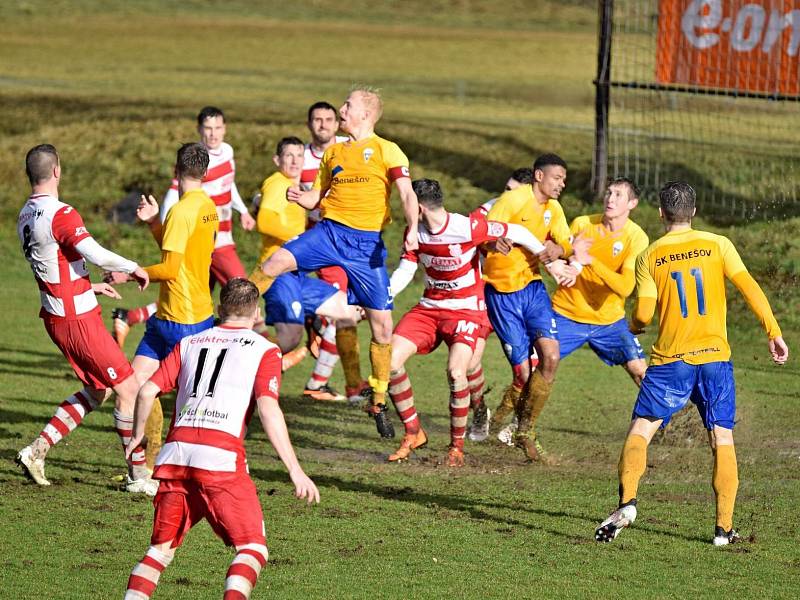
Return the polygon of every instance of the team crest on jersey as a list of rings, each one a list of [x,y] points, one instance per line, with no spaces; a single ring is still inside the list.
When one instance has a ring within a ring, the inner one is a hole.
[[[365,162],[368,162],[374,153],[374,150],[371,148],[365,148],[363,151],[363,157]]]
[[[448,244],[448,249],[452,257],[457,257],[461,256],[463,252],[460,244],[450,244],[449,246]]]
[[[273,376],[270,380],[269,385],[269,391],[276,395],[278,394],[278,390],[279,386],[278,382],[277,377]]]
[[[543,220],[546,227],[549,227],[552,218],[552,214],[550,210],[549,209],[543,212]]]
[[[296,318],[299,318],[302,312],[302,304],[298,301],[293,301],[291,305],[292,310]]]
[[[620,241],[615,241],[612,247],[612,254],[613,256],[617,256],[623,249],[623,243]]]
[[[488,224],[488,235],[491,237],[500,237],[504,235],[505,231],[505,226],[498,222],[491,222],[491,220]]]

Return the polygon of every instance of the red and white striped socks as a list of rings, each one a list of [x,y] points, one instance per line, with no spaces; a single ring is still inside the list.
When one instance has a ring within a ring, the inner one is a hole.
[[[420,426],[419,418],[414,405],[413,391],[409,377],[403,366],[398,369],[391,372],[388,392],[400,418],[404,425],[406,434],[415,434],[419,432]]]
[[[236,547],[237,552],[227,572],[223,600],[244,600],[248,599],[256,583],[262,567],[266,564],[268,557],[268,551],[266,546],[262,544],[247,544]]]
[[[322,334],[319,352],[319,356],[316,361],[313,371],[305,387],[311,390],[318,390],[328,382],[335,366],[339,360],[339,355],[336,344],[336,327],[333,323],[329,323],[325,328]]]
[[[133,424],[133,415],[125,415],[116,409],[114,411],[115,428],[122,444],[123,454],[132,436]],[[132,453],[130,457],[127,461],[129,466],[129,474],[131,478],[135,480],[148,476],[146,464],[145,450],[139,445]]]
[[[129,310],[127,316],[127,325],[133,325],[138,323],[147,321],[156,311],[157,307],[156,303],[152,303],[145,306]]]
[[[88,414],[94,410],[100,404],[88,394],[84,389],[72,395],[61,403],[53,416],[38,436],[43,442],[34,443],[33,447],[38,459],[43,457],[49,449],[60,441],[76,428]]]
[[[482,365],[479,364],[475,371],[467,372],[467,379],[469,387],[470,399],[470,408],[473,410],[477,408],[481,403],[483,399],[485,380]]]
[[[135,566],[129,578],[128,584],[124,600],[148,600],[152,595],[158,583],[160,576],[163,571],[171,562],[174,554],[166,554],[151,546],[147,551],[141,562]]]
[[[466,377],[454,379],[449,378],[449,382],[451,391],[450,400],[450,422],[451,446],[463,450],[465,436],[469,410],[470,408],[470,389]]]

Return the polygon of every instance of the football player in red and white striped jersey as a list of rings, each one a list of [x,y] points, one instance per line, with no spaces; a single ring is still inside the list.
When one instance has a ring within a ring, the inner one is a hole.
[[[135,566],[128,582],[125,600],[143,600],[152,596],[162,572],[169,564],[188,531],[204,517],[227,545],[234,545],[237,553],[226,575],[224,598],[248,599],[268,556],[262,512],[255,486],[248,473],[244,439],[250,417],[256,409],[266,433],[289,472],[297,498],[319,503],[319,491],[297,462],[278,401],[281,373],[281,353],[277,347],[251,329],[260,315],[259,294],[255,285],[246,279],[234,278],[223,287],[220,294],[220,325],[184,338],[161,364],[153,377],[142,386],[137,398],[134,431],[130,449],[143,438],[146,421],[157,395],[178,388],[174,416],[166,441],[158,456],[154,476],[162,482],[154,501],[155,513],[151,544],[142,561]]]
[[[470,393],[467,370],[477,345],[485,343],[485,336],[480,335],[481,329],[488,326],[479,261],[479,245],[504,237],[537,254],[545,247],[528,230],[520,226],[487,220],[478,210],[468,216],[447,212],[443,205],[444,197],[438,181],[422,178],[411,183],[421,208],[418,230],[419,249],[405,252],[391,279],[391,291],[394,296],[407,286],[420,262],[425,270],[425,290],[419,303],[403,316],[395,328],[392,340],[392,356],[389,392],[405,428],[405,435],[399,449],[389,457],[389,461],[403,460],[415,449],[427,443],[427,436],[421,427],[414,405],[412,388],[403,364],[414,354],[428,354],[444,340],[449,349],[447,372],[450,389],[451,439],[447,465],[456,467],[464,465],[463,447],[470,402]],[[570,283],[564,275],[565,261],[554,262],[547,267],[559,281]]]
[[[212,257],[210,283],[212,291],[216,281],[223,285],[232,277],[246,277],[245,270],[238,256],[232,233],[233,209],[239,213],[242,228],[250,232],[255,226],[255,221],[242,200],[235,182],[235,165],[233,148],[224,141],[226,130],[225,116],[221,109],[207,105],[199,113],[197,119],[200,142],[208,149],[209,163],[207,172],[202,181],[202,188],[216,204],[219,220],[219,228]],[[130,310],[116,309],[113,315],[114,334],[120,346],[123,346],[131,325],[144,322],[155,312],[157,306],[153,303],[146,306]],[[167,213],[179,201],[178,180],[174,177],[162,203],[160,213],[161,223],[165,222]]]
[[[148,274],[135,263],[103,248],[90,234],[77,210],[59,199],[58,189],[61,173],[58,153],[51,144],[33,147],[26,156],[26,170],[33,192],[20,212],[17,227],[24,254],[31,266],[41,297],[40,316],[50,337],[70,363],[84,387],[61,403],[55,414],[36,439],[18,453],[17,460],[29,476],[39,485],[50,485],[44,474],[44,459],[50,449],[79,425],[87,414],[104,402],[114,390],[116,394],[115,425],[124,449],[130,441],[134,403],[138,386],[130,364],[103,325],[96,293],[121,298],[111,286],[104,283],[92,284],[86,265],[87,261],[106,269],[130,274],[143,290],[149,282]],[[129,490],[154,493],[145,464],[144,450],[135,444],[131,448],[128,469]]]

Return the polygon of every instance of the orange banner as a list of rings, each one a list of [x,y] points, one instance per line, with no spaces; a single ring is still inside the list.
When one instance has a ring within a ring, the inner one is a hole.
[[[656,72],[657,82],[667,84],[685,84],[724,89],[791,95],[800,95],[800,0],[660,0]]]

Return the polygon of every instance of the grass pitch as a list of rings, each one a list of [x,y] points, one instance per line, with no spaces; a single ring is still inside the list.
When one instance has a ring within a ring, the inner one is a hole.
[[[129,572],[147,547],[152,517],[151,502],[119,492],[113,477],[123,472],[109,405],[100,409],[50,454],[46,469],[54,485],[43,490],[23,480],[13,462],[14,454],[40,431],[59,401],[77,389],[76,380],[37,320],[38,296],[14,235],[16,210],[28,193],[21,161],[28,147],[48,140],[60,149],[64,163],[63,198],[77,206],[100,241],[147,264],[159,256],[145,229],[109,222],[109,211],[129,190],[164,192],[177,143],[195,138],[193,119],[201,104],[219,104],[229,115],[228,139],[237,151],[238,187],[247,198],[273,169],[270,158],[279,137],[304,134],[304,108],[321,97],[338,104],[353,80],[383,85],[388,109],[379,130],[409,153],[415,175],[441,178],[453,210],[468,210],[500,190],[509,171],[545,149],[562,153],[570,164],[569,194],[563,199],[569,218],[590,209],[582,199],[591,156],[594,9],[583,2],[544,3],[534,19],[524,3],[414,1],[399,3],[301,1],[288,10],[277,3],[228,2],[223,10],[199,0],[173,5],[151,2],[114,3],[82,2],[16,2],[2,6],[0,89],[5,114],[0,126],[3,238],[0,382],[0,596],[16,599],[122,597]],[[747,542],[723,550],[712,548],[713,506],[710,453],[696,436],[677,431],[651,450],[640,492],[640,520],[611,545],[595,544],[592,530],[616,503],[616,463],[636,390],[621,369],[606,368],[586,349],[562,363],[554,393],[541,421],[542,440],[559,461],[551,467],[525,465],[518,452],[495,444],[467,444],[467,467],[455,472],[442,465],[448,441],[447,391],[443,351],[410,360],[409,370],[430,444],[405,465],[385,464],[395,442],[381,442],[368,418],[343,406],[318,405],[299,396],[312,365],[309,360],[286,374],[281,403],[302,465],[321,488],[322,504],[311,509],[293,499],[288,478],[256,423],[246,445],[265,514],[270,557],[253,598],[638,597],[797,597],[800,572],[797,549],[800,442],[796,404],[797,360],[779,370],[768,363],[763,333],[736,297],[729,317],[740,406],[736,433],[741,483],[735,521]],[[791,348],[798,330],[796,281],[800,265],[797,220],[726,229],[768,291]],[[155,598],[219,598],[230,554],[204,523],[193,530],[159,585]],[[493,338],[484,363],[493,407],[511,373]],[[256,258],[258,240],[237,230],[240,252],[248,265]],[[660,232],[654,209],[643,205],[635,216],[653,237]],[[396,319],[418,299],[419,282],[400,297]],[[125,307],[155,296],[123,288]],[[391,263],[398,258],[399,229],[387,231]]]

